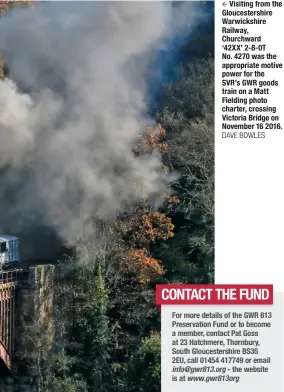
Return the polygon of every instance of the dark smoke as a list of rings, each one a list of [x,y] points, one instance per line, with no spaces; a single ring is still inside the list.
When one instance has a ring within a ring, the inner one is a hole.
[[[66,242],[71,243],[89,229],[88,224],[90,217],[111,218],[128,203],[160,193],[168,180],[160,171],[160,158],[159,154],[137,158],[132,154],[132,146],[138,136],[152,120],[147,117],[147,75],[149,66],[161,50],[165,50],[168,42],[173,42],[173,38],[189,33],[200,20],[201,14],[198,3],[186,2],[173,7],[170,2],[70,2],[38,4],[30,9],[14,11],[10,15],[0,19],[0,51],[7,61],[11,77],[0,83],[0,232],[25,230],[25,228],[40,224],[53,227]]]

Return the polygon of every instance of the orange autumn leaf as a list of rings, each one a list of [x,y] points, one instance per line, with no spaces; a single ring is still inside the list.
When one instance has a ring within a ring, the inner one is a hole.
[[[138,248],[147,247],[151,242],[155,242],[157,240],[166,240],[174,236],[174,226],[170,217],[167,217],[166,214],[161,212],[148,210],[146,206],[140,205],[136,210],[123,219],[120,219],[116,227],[117,232],[124,238],[124,241],[133,247],[133,245]]]
[[[180,200],[175,196],[170,195],[170,196],[167,197],[167,202],[170,204],[179,204],[180,202]]]
[[[145,284],[158,277],[163,275],[166,272],[158,260],[150,256],[146,249],[133,249],[127,254],[128,267],[130,271],[135,271],[139,281],[141,284]]]
[[[168,147],[167,143],[163,142],[164,137],[165,139],[166,132],[162,126],[158,125],[153,128],[154,127],[147,127],[147,128],[146,132],[142,135],[138,141],[137,145],[135,146],[134,151],[139,155],[147,153],[150,153],[154,151],[166,151]]]
[[[149,212],[143,216],[143,223],[144,227],[145,235],[150,241],[154,241],[158,239],[165,240],[174,236],[174,226],[172,223],[171,218],[167,217],[164,213],[156,212]]]

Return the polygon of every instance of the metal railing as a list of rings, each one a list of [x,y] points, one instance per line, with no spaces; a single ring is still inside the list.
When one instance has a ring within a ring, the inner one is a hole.
[[[15,269],[13,270],[0,270],[0,284],[13,283],[17,283],[21,275],[22,277],[24,270],[20,269]]]

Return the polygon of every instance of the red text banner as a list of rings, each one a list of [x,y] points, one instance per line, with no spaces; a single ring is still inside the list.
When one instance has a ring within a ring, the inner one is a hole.
[[[170,285],[156,285],[156,302],[157,306],[166,305],[202,305],[200,304],[209,305],[273,305],[273,285],[269,284],[265,285],[223,285],[219,284],[213,285],[200,285],[176,284]]]

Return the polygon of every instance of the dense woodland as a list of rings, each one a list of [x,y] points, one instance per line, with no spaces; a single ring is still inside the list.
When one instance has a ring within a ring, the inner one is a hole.
[[[97,239],[83,238],[70,255],[57,265],[56,298],[54,317],[54,325],[57,332],[52,351],[47,350],[46,334],[36,324],[30,332],[37,342],[33,357],[26,358],[29,368],[38,368],[38,392],[160,392],[160,315],[155,305],[155,283],[212,283],[214,276],[214,49],[213,20],[211,25],[199,29],[185,44],[182,50],[182,63],[177,65],[177,71],[171,81],[162,87],[156,116],[157,126],[146,130],[133,148],[133,154],[149,153],[158,149],[163,157],[163,170],[177,173],[165,198],[165,202],[158,210],[153,208],[148,200],[142,200],[130,209],[118,215],[115,222],[95,221]],[[5,78],[4,60],[0,77]],[[19,384],[19,380],[15,376],[12,383]],[[208,9],[214,5],[209,1]]]

